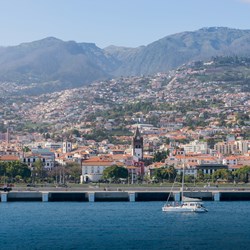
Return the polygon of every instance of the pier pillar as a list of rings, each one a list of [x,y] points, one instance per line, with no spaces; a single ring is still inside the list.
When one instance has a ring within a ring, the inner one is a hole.
[[[214,193],[214,201],[220,201],[220,192],[216,192],[218,193]]]
[[[48,202],[49,200],[49,193],[42,193],[42,201],[44,202]]]
[[[95,202],[95,194],[93,191],[92,193],[88,193],[88,198],[89,202]]]
[[[1,202],[7,202],[7,193],[1,193]]]
[[[178,193],[174,193],[174,201],[180,202],[181,198],[180,192],[176,192]]]
[[[135,193],[129,193],[129,201],[131,202],[135,202]]]

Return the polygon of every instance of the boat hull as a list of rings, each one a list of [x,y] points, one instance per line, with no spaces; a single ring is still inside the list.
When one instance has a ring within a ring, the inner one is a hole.
[[[196,209],[180,208],[167,208],[163,207],[162,210],[164,212],[168,212],[183,213],[191,212],[200,213],[204,213],[208,211],[205,209]]]
[[[162,207],[162,211],[165,212],[170,212],[183,213],[188,212],[203,213],[207,212],[207,209],[199,203],[193,202],[189,202],[181,205],[170,205],[168,204]]]

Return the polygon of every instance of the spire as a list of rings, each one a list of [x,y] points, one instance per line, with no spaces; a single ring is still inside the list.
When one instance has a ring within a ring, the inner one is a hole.
[[[137,138],[141,138],[141,134],[139,130],[138,125],[134,134],[134,137]]]

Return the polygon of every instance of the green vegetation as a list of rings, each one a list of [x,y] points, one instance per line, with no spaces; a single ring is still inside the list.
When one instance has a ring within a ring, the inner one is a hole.
[[[237,169],[233,174],[236,180],[239,181],[247,183],[249,182],[250,172],[250,166],[244,166],[244,167]]]
[[[35,184],[56,183],[66,183],[68,182],[79,183],[80,179],[81,172],[81,168],[80,164],[74,162],[66,164],[66,166],[55,166],[52,170],[43,168],[45,167],[43,163],[40,159],[33,163],[32,167],[18,161],[4,162],[0,162],[0,183],[31,183]]]
[[[49,124],[43,123],[36,123],[30,122],[27,122],[23,123],[19,123],[17,127],[16,128],[17,131],[21,131],[30,133],[37,132],[41,133],[42,134],[46,134],[49,130]]]
[[[100,129],[94,129],[92,133],[84,135],[84,138],[87,140],[94,140],[98,141],[107,140],[111,143],[121,143],[119,144],[123,143],[116,138],[119,136],[132,136],[132,134],[129,130],[125,129],[116,129],[109,131],[110,130]]]
[[[132,115],[137,112],[141,112],[145,114],[149,112],[150,111],[155,110],[157,109],[155,105],[150,102],[143,102],[139,101],[134,103],[115,105],[112,109],[104,111],[98,111],[94,114],[90,114],[87,118],[88,121],[93,121],[98,117],[100,116],[107,120],[110,119],[115,119],[126,116],[131,115]]]
[[[216,170],[212,175],[212,178],[213,182],[217,181],[218,179],[221,180],[226,181],[230,181],[234,178],[231,177],[233,176],[232,172],[226,169],[218,169],[220,170]]]
[[[160,162],[166,159],[169,154],[169,152],[167,151],[158,151],[154,154],[153,158],[153,162]]]
[[[120,178],[124,179],[128,178],[128,170],[126,168],[117,166],[118,165],[114,165],[107,168],[103,171],[103,179],[108,180],[110,180],[112,182],[118,182]]]
[[[166,181],[173,182],[175,179],[177,175],[177,173],[176,169],[172,166],[164,166],[166,167],[158,168],[154,169],[153,173],[153,177],[152,180],[157,182],[162,181]]]
[[[31,176],[31,171],[27,165],[18,161],[14,161],[10,162],[0,162],[0,173],[1,183],[13,183],[22,181],[25,182],[29,181]]]

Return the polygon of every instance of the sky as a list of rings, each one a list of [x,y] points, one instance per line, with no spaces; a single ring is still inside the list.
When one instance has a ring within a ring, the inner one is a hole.
[[[0,0],[0,46],[10,46],[17,45],[24,42],[30,42],[52,36],[65,41],[73,40],[77,42],[88,42],[95,43],[98,47],[103,48],[112,45],[130,47],[137,47],[143,45],[147,45],[168,35],[186,31],[194,31],[204,27],[212,27],[216,26],[243,29],[250,29],[250,0]]]

